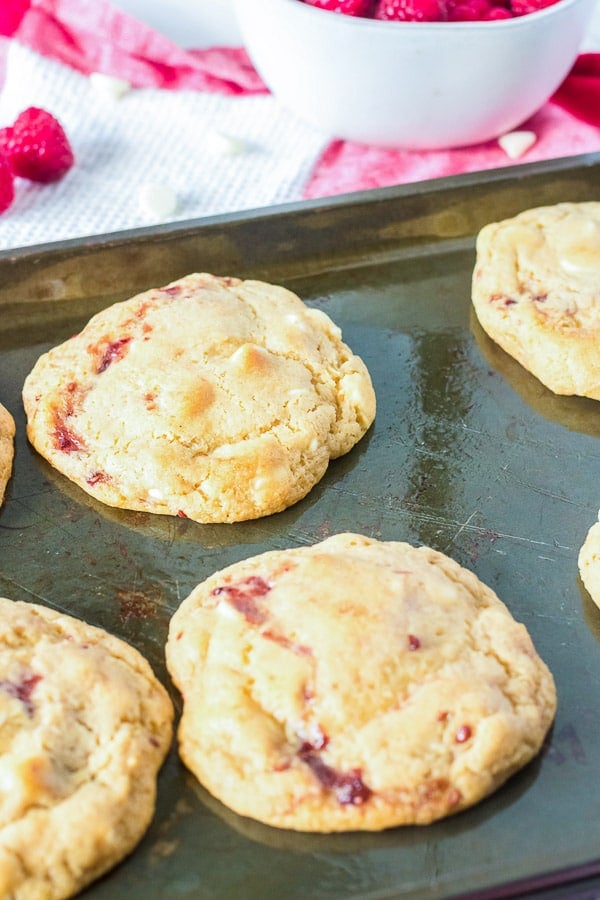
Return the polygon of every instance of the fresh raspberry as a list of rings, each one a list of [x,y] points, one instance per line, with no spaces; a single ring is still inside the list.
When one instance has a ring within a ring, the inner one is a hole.
[[[36,107],[29,107],[20,114],[11,127],[2,129],[0,136],[0,145],[7,157],[14,174],[37,182],[46,183],[54,181],[62,177],[74,163],[74,156],[68,139],[58,120],[51,113]]]
[[[330,11],[352,16],[365,17],[369,17],[373,4],[373,0],[305,0],[306,4]]]
[[[511,9],[514,16],[520,16],[532,13],[540,10],[554,4],[557,0],[512,0],[511,5]]]
[[[396,21],[428,21],[432,22],[446,20],[445,8],[441,0],[378,0],[375,10],[374,18],[379,20]]]
[[[447,5],[448,21],[491,21],[512,18],[513,14],[506,6],[496,0],[448,0]]]
[[[512,12],[505,7],[501,6],[492,6],[483,18],[487,21],[491,21],[512,18],[513,16]]]
[[[448,5],[448,21],[477,21],[485,19],[491,8],[491,4],[486,0],[455,0],[449,0]]]
[[[12,133],[12,128],[8,126],[6,127],[0,128],[0,153],[4,155],[8,160],[8,142]]]
[[[4,153],[0,152],[0,214],[6,210],[12,204],[14,197],[14,181],[12,171],[8,161]]]
[[[26,12],[31,4],[30,0],[11,0],[0,5],[0,35],[12,37],[15,34]]]

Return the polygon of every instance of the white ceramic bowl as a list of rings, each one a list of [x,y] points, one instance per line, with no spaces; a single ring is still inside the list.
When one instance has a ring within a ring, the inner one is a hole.
[[[516,128],[539,109],[559,85],[574,62],[597,0],[564,0],[535,13],[516,18],[489,22],[393,22],[365,19],[329,12],[295,0],[232,0],[246,49],[267,86],[285,105],[329,135],[381,146],[426,149],[448,148],[482,142]]]

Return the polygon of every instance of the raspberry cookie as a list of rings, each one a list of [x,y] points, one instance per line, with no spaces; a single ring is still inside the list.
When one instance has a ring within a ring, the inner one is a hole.
[[[0,405],[0,504],[2,504],[7,484],[11,476],[14,456],[14,446],[15,424],[12,416],[1,403]]]
[[[587,534],[578,556],[578,566],[581,579],[584,585],[594,602],[600,607],[600,513],[599,519],[590,529]]]
[[[348,452],[367,430],[375,416],[375,396],[366,366],[341,340],[340,331],[323,312],[309,308],[289,290],[260,282],[193,274],[162,288],[149,291],[98,313],[78,335],[41,357],[25,382],[23,394],[31,443],[52,465],[101,502],[121,508],[182,516],[201,522],[232,522],[255,518],[283,510],[304,497],[323,476],[330,460]]]
[[[513,218],[487,225],[479,232],[472,290],[473,305],[480,323],[489,336],[556,394],[578,395],[600,400],[600,293],[598,286],[600,271],[600,202],[564,203],[525,211]]]
[[[173,710],[170,699],[142,656],[123,641],[71,617],[37,605],[0,599],[0,879],[0,896],[19,898],[63,898],[73,895],[125,857],[141,839],[154,813],[157,772],[171,743]]]
[[[178,740],[182,760],[213,795],[238,813],[278,827],[307,831],[378,830],[402,824],[425,824],[461,810],[489,794],[537,753],[556,712],[554,679],[537,654],[528,634],[491,590],[449,558],[429,548],[341,533],[314,546],[266,553],[235,564],[211,576],[191,593],[171,619],[167,648],[167,666],[185,701]]]

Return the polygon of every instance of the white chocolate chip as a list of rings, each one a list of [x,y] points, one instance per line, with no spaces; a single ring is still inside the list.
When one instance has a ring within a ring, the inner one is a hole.
[[[205,142],[205,148],[210,152],[216,155],[229,156],[237,156],[247,151],[247,145],[242,140],[224,132],[213,130],[206,135]]]
[[[354,406],[360,406],[363,399],[363,389],[364,381],[361,375],[354,373],[343,377],[341,384],[343,394],[350,404]]]
[[[20,787],[18,778],[14,769],[7,760],[3,760],[0,764],[0,789],[7,798],[12,796],[14,798]]]
[[[238,618],[239,614],[238,612],[230,603],[221,601],[216,607],[217,614],[229,619],[234,619]]]
[[[218,459],[231,459],[237,455],[237,451],[235,450],[233,445],[224,444],[216,448],[212,453],[213,458]]]
[[[270,354],[265,349],[258,345],[254,344],[244,343],[237,348],[230,356],[229,361],[232,365],[238,366],[237,365],[246,363],[249,357],[252,356],[256,359],[266,359],[270,358]]]
[[[145,184],[140,188],[138,198],[139,204],[142,211],[146,216],[159,221],[171,216],[176,210],[178,203],[178,199],[176,193],[167,185],[156,182],[150,182]]]
[[[106,100],[112,101],[116,101],[120,99],[131,90],[131,84],[124,79],[97,72],[94,72],[89,75],[90,84],[97,95]]]
[[[537,137],[534,132],[526,130],[509,132],[503,135],[498,138],[498,144],[510,159],[516,159],[522,156],[535,144]]]
[[[580,214],[576,207],[572,212],[561,219],[556,228],[555,235],[555,251],[561,267],[570,274],[597,274],[600,270],[600,224],[590,219],[584,214]]]
[[[219,493],[214,483],[210,479],[206,479],[201,483],[200,488],[204,496],[208,498],[213,498]]]
[[[292,326],[297,331],[305,333],[309,333],[310,329],[308,324],[303,317],[295,313],[291,313],[286,315],[284,320],[288,325]]]

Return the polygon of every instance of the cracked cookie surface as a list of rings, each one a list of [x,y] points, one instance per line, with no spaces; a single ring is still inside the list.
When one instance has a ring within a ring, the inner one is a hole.
[[[166,652],[169,671],[185,700],[178,736],[181,759],[211,793],[236,812],[274,826],[305,831],[377,830],[403,824],[425,824],[466,808],[494,790],[538,752],[556,711],[554,679],[536,652],[525,627],[515,621],[504,604],[476,576],[439,552],[398,542],[381,542],[352,534],[339,534],[311,547],[267,552],[214,573],[187,597],[171,620]]]
[[[147,661],[132,647],[102,630],[42,606],[0,598],[0,858],[0,896],[14,900],[52,900],[70,897],[128,855],[146,831],[154,812],[157,772],[171,743],[173,708],[167,693],[154,676]]]
[[[14,456],[14,446],[15,424],[12,416],[4,406],[0,403],[0,506],[3,502],[7,484],[11,476]]]
[[[600,607],[600,512],[599,514],[599,520],[593,524],[587,533],[578,555],[578,566],[581,579],[592,600]]]
[[[487,225],[480,232],[477,239],[477,255],[472,284],[473,305],[481,325],[490,337],[556,394],[577,395],[600,399],[600,248],[600,202],[590,201],[578,203],[564,203],[526,210],[513,218]]]
[[[348,452],[366,432],[375,416],[375,396],[366,366],[343,342],[338,327],[320,310],[309,308],[287,289],[259,282],[194,273],[163,288],[146,292],[98,313],[80,333],[40,358],[25,382],[23,394],[30,441],[51,464],[95,498],[111,506],[186,517],[201,522],[235,522],[279,512],[304,497],[323,476],[330,460]]]

